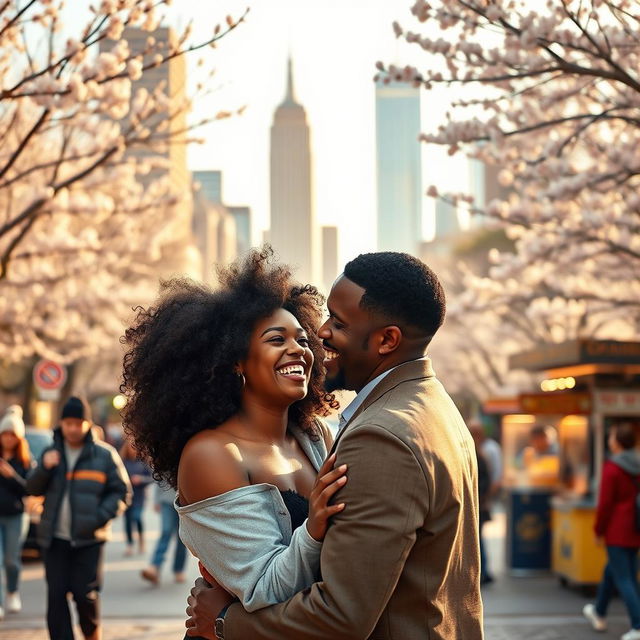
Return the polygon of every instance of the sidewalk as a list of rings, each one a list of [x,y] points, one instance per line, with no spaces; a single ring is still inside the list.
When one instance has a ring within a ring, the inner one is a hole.
[[[557,578],[549,574],[533,578],[512,578],[505,571],[504,555],[505,515],[498,513],[486,529],[490,564],[497,581],[483,589],[486,640],[615,640],[630,628],[623,604],[619,600],[613,601],[608,620],[610,629],[605,633],[595,633],[581,615],[582,607],[591,600],[578,591],[561,587]],[[197,573],[194,562],[188,568],[189,583],[181,585],[173,584],[169,573],[160,588],[149,587],[140,580],[139,571],[145,564],[143,557],[122,559],[123,543],[121,534],[107,549],[107,574],[103,618],[103,640],[182,640],[185,630],[183,613],[189,586]],[[0,624],[0,640],[48,640],[44,618],[44,587],[42,566],[37,564],[26,567],[24,572],[25,610],[17,616],[9,615]],[[82,637],[78,629],[77,640]]]
[[[157,619],[141,620],[130,620],[104,619],[103,624],[103,640],[181,640],[184,636],[185,629],[183,620],[175,620],[171,619],[165,621]],[[12,623],[10,618],[0,622],[0,640],[48,640],[49,636],[41,621],[30,623]],[[76,638],[83,638],[79,628],[76,631]]]

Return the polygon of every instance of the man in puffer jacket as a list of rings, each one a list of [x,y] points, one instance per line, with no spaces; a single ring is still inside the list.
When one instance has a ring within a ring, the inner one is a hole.
[[[631,629],[622,636],[620,640],[640,640],[640,600],[637,577],[638,572],[637,555],[640,548],[640,531],[636,530],[635,505],[640,479],[640,458],[635,448],[636,434],[631,424],[623,423],[610,429],[608,441],[611,457],[605,462],[602,473],[595,526],[595,535],[606,544],[608,562],[599,587],[595,604],[586,604],[582,611],[596,631],[606,630],[606,616],[608,604],[618,590],[624,602],[631,622]]]
[[[27,479],[26,489],[30,495],[45,495],[43,514],[38,530],[38,540],[44,551],[44,562],[48,589],[47,620],[51,640],[73,640],[73,630],[66,594],[71,592],[75,601],[81,629],[86,640],[100,640],[99,597],[102,581],[104,543],[109,537],[111,520],[124,511],[130,499],[131,489],[124,465],[113,446],[93,439],[89,409],[85,402],[76,397],[70,397],[63,407],[60,426],[55,429],[53,446],[44,451],[38,464]]]

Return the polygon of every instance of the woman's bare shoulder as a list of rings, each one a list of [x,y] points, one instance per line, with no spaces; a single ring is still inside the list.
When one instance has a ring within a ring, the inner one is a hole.
[[[223,429],[209,429],[196,434],[187,442],[181,455],[178,472],[178,485],[181,505],[186,505],[236,489],[250,484],[248,475],[241,452],[231,436]]]

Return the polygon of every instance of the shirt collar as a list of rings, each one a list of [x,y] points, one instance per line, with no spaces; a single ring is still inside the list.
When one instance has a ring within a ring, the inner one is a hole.
[[[364,402],[373,389],[389,374],[394,370],[401,365],[397,365],[397,366],[387,370],[382,373],[368,383],[362,388],[351,402],[340,414],[338,429],[340,431],[349,421]],[[425,360],[428,356],[425,356],[412,361]]]

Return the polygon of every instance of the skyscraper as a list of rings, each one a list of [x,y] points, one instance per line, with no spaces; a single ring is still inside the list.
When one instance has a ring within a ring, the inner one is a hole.
[[[322,226],[322,284],[324,293],[328,294],[334,282],[338,275],[338,228],[335,226]]]
[[[456,206],[452,201],[453,196],[447,193],[443,198],[436,201],[435,210],[435,241],[458,234],[461,230],[458,216],[458,211]]]
[[[171,241],[167,243],[162,261],[163,276],[176,272],[197,273],[201,270],[199,257],[192,238],[193,206],[191,195],[191,176],[187,166],[186,135],[188,103],[186,89],[186,64],[184,56],[175,56],[160,65],[147,68],[139,79],[132,82],[131,91],[132,101],[141,89],[152,95],[156,92],[164,93],[167,109],[150,115],[144,122],[144,127],[152,132],[157,144],[170,137],[171,143],[153,148],[149,145],[127,149],[127,156],[140,161],[159,160],[148,173],[138,175],[138,181],[146,187],[156,181],[163,182],[170,193],[180,196],[180,201],[174,205],[168,205],[171,209]],[[146,66],[157,52],[166,56],[177,37],[172,28],[160,27],[151,32],[135,27],[126,27],[122,36],[128,43],[130,55],[140,57]],[[117,42],[105,39],[100,42],[100,52],[110,52]],[[155,41],[154,51],[150,52],[149,41]],[[127,126],[126,117],[120,125]]]
[[[378,246],[380,250],[404,251],[413,254],[417,252],[422,236],[422,205],[421,150],[418,138],[420,131],[420,94],[418,89],[402,83],[378,83],[376,87],[376,108],[377,216]]]
[[[509,190],[501,185],[498,180],[499,168],[496,164],[489,164],[479,159],[469,158],[469,192],[474,198],[473,207],[483,210],[495,199],[502,200],[508,199],[509,195]],[[481,226],[486,220],[483,216],[477,215],[471,216],[471,226]]]
[[[288,67],[286,96],[275,112],[271,133],[270,177],[271,191],[270,195],[271,217],[269,238],[272,245],[281,259],[295,268],[295,277],[304,282],[316,282],[316,262],[319,258],[317,247],[317,236],[312,199],[312,171],[310,145],[310,132],[303,106],[296,101],[293,83],[291,58]]]
[[[221,203],[211,201],[202,188],[194,193],[193,233],[197,248],[202,258],[202,264],[200,277],[205,281],[211,284],[215,284],[215,265],[226,265],[237,257],[237,247],[238,243],[236,221],[225,206]]]
[[[222,187],[223,182],[222,177],[222,172],[218,170],[199,170],[193,172],[194,181],[198,182],[200,186],[200,192],[204,198],[213,204],[219,205],[218,210],[222,207],[226,211],[225,215],[230,216],[235,222],[235,236],[236,240],[235,255],[237,256],[245,253],[251,248],[251,209],[246,206],[232,206],[225,204]]]
[[[227,208],[231,216],[235,219],[237,244],[236,251],[239,256],[247,252],[251,247],[251,209],[246,206],[228,206]]]
[[[185,56],[176,56],[161,65],[146,69],[140,79],[132,82],[132,98],[141,88],[152,94],[161,87],[164,94],[168,97],[169,105],[168,112],[149,117],[147,126],[153,129],[159,125],[167,126],[166,135],[171,135],[172,141],[163,152],[142,148],[127,152],[139,158],[162,156],[168,161],[166,168],[155,168],[150,174],[147,181],[166,175],[170,178],[171,187],[179,193],[186,193],[190,192],[191,178],[187,166],[186,134],[187,120],[186,67]],[[140,55],[146,64],[151,63],[151,56],[143,54],[148,50],[147,42],[149,38],[154,38],[160,51],[166,54],[171,44],[177,37],[173,29],[166,27],[159,27],[152,32],[133,27],[127,27],[123,33],[123,38],[127,40],[131,55]],[[101,51],[111,50],[115,43],[110,40],[102,40]]]
[[[222,172],[214,170],[202,170],[193,172],[193,179],[199,183],[203,194],[211,203],[222,203]]]

